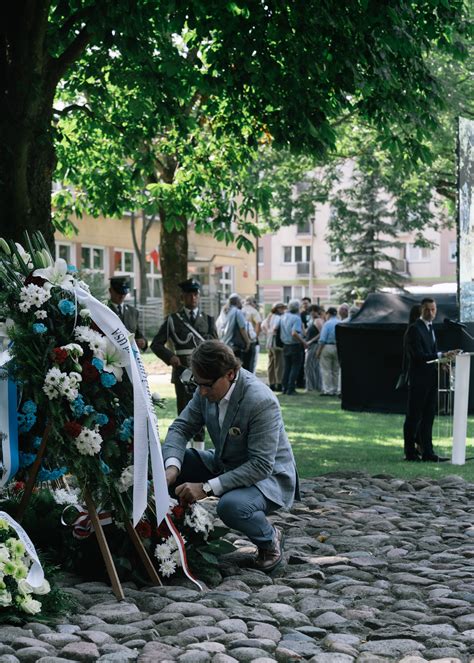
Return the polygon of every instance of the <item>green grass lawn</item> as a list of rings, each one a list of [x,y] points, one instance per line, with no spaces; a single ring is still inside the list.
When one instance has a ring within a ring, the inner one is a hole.
[[[408,463],[403,460],[402,415],[350,412],[342,410],[340,400],[336,398],[321,398],[316,393],[301,394],[295,397],[279,396],[286,429],[294,452],[301,478],[312,477],[333,471],[364,471],[370,474],[388,474],[402,478],[421,476],[436,478],[450,474],[457,474],[474,483],[474,459],[463,466],[455,466],[448,463]],[[165,409],[158,411],[160,436],[163,440],[168,427],[175,416],[174,388],[168,382],[160,386],[159,391],[167,400]],[[450,422],[446,416],[435,421],[433,432],[436,451],[442,455],[451,457]],[[474,419],[470,417],[468,427],[467,457],[474,456]],[[259,361],[258,374],[264,376],[266,356],[262,355]]]

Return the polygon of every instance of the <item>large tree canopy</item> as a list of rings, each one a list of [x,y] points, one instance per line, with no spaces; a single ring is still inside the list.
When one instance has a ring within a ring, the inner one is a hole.
[[[42,229],[51,241],[50,204],[51,182],[55,163],[53,117],[53,103],[58,86],[81,71],[88,76],[77,89],[86,99],[87,85],[92,92],[103,76],[107,64],[110,81],[126,90],[128,81],[122,81],[123,64],[134,65],[137,85],[154,89],[161,97],[160,119],[172,116],[176,105],[181,103],[181,72],[191,75],[191,87],[198,87],[202,94],[228,99],[228,124],[239,123],[243,110],[273,137],[274,143],[322,153],[335,142],[336,123],[345,115],[355,113],[375,127],[385,146],[407,151],[413,159],[423,158],[422,139],[435,123],[433,108],[439,100],[437,86],[426,63],[426,53],[436,44],[456,51],[456,31],[463,30],[465,0],[401,0],[397,3],[364,0],[342,3],[338,0],[308,0],[302,3],[250,0],[227,2],[217,0],[178,2],[171,0],[19,0],[4,8],[0,57],[2,103],[0,109],[0,235],[18,238],[24,229]],[[170,34],[185,41],[187,52],[185,56]],[[174,81],[180,81],[180,94],[175,94]]]

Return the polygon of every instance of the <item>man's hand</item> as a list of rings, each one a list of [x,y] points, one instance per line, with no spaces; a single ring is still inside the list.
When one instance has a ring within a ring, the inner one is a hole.
[[[203,499],[207,496],[203,489],[203,483],[194,483],[186,482],[177,487],[175,491],[177,498],[178,496],[182,505],[191,504],[201,499]]]
[[[136,340],[137,347],[141,350],[144,350],[146,347],[146,343],[145,339],[141,339],[142,338]]]
[[[170,359],[170,365],[174,368],[181,366],[181,363],[179,358],[177,355],[173,355]]]
[[[443,355],[445,358],[452,359],[458,354],[463,351],[456,349],[455,350],[451,350],[443,353]]]
[[[173,465],[170,465],[170,466],[166,468],[165,473],[167,484],[168,486],[173,485],[174,485],[176,481],[179,474],[179,471],[177,467]]]

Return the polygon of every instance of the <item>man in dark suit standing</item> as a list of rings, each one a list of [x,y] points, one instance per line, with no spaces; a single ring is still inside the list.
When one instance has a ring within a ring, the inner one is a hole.
[[[177,312],[167,316],[151,343],[151,350],[168,365],[172,367],[172,376],[171,381],[175,387],[178,415],[183,410],[191,399],[193,394],[181,383],[180,376],[186,368],[191,368],[191,356],[194,349],[206,340],[218,338],[214,318],[200,310],[200,283],[191,277],[185,281],[178,284],[182,292],[183,307]],[[195,434],[192,448],[204,450],[204,428]]]
[[[408,365],[408,380],[409,386],[407,412],[404,424],[404,445],[405,457],[407,461],[413,461],[438,462],[448,460],[437,455],[434,451],[432,441],[432,430],[436,409],[438,381],[437,364],[428,362],[444,357],[454,357],[457,351],[439,352],[433,326],[433,322],[436,316],[437,310],[435,299],[426,298],[421,301],[421,316],[408,329],[405,338],[405,348]],[[417,452],[415,446],[418,432],[421,445],[421,457]]]
[[[148,344],[147,340],[139,328],[139,312],[135,307],[124,301],[130,290],[130,283],[127,277],[111,277],[110,282],[108,307],[118,315],[127,329],[134,335],[137,346],[142,351],[146,350]]]

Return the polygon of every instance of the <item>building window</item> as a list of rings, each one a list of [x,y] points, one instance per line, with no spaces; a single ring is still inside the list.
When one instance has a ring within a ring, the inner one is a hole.
[[[454,241],[450,241],[449,244],[449,262],[457,262],[457,242],[456,240]]]
[[[292,247],[290,246],[284,246],[283,249],[283,262],[286,263],[292,263],[293,261],[293,254]]]
[[[306,235],[311,234],[311,225],[309,220],[306,221],[298,224],[297,223],[296,230],[297,235],[302,235],[302,234]]]
[[[337,250],[332,250],[330,256],[330,264],[333,265],[339,265],[342,263],[342,259],[339,251]]]
[[[311,258],[311,246],[289,246],[283,247],[283,262],[288,264],[299,263],[309,263]]]
[[[234,291],[234,266],[216,266],[215,271],[217,286],[218,290],[221,294],[223,299],[228,298]]]
[[[104,271],[104,249],[100,247],[88,246],[81,246],[81,266],[83,269],[87,269],[91,271],[102,272]]]
[[[147,262],[147,296],[154,298],[162,298],[162,288],[161,273],[159,269],[159,253],[155,250],[150,253],[146,258]]]
[[[60,258],[65,260],[68,265],[72,264],[71,261],[72,249],[71,244],[60,243],[56,243],[55,250],[56,248],[56,259]]]
[[[134,273],[134,253],[130,251],[124,250],[114,250],[114,272],[127,273]]]
[[[282,299],[286,304],[291,299],[300,299],[305,296],[311,296],[309,293],[309,289],[304,286],[283,286],[282,293]]]
[[[428,262],[430,259],[430,249],[423,247],[419,247],[412,244],[407,244],[407,258],[409,262]]]
[[[262,246],[258,246],[257,251],[257,259],[258,265],[264,265],[264,249]]]

